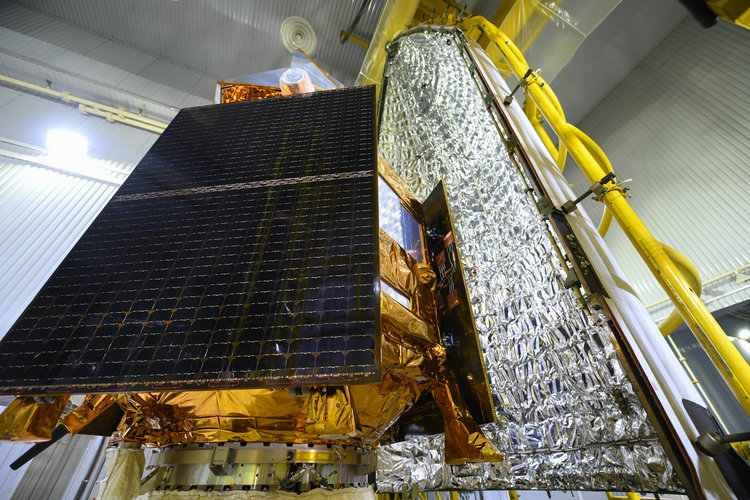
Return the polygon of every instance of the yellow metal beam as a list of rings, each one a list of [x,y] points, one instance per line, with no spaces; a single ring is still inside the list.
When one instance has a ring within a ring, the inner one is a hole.
[[[340,31],[340,38],[342,38],[348,35],[348,40],[349,40],[365,48],[365,49],[369,48],[369,43],[351,33],[349,33],[345,30]]]
[[[748,414],[750,414],[750,367],[703,303],[685,278],[678,265],[671,259],[661,244],[651,234],[626,200],[623,190],[612,180],[603,186],[608,190],[599,198],[621,227],[675,305],[681,316],[693,332]],[[530,69],[518,47],[494,25],[481,16],[476,16],[458,23],[468,36],[475,39],[484,34],[497,46],[505,61],[517,77],[525,80],[525,90],[528,98],[532,99],[548,123],[592,184],[597,183],[613,170],[604,152],[584,133],[567,122],[559,102],[549,86],[539,75],[529,73]]]
[[[743,27],[750,30],[750,0],[707,0],[706,3],[708,6],[716,15],[725,20]]]

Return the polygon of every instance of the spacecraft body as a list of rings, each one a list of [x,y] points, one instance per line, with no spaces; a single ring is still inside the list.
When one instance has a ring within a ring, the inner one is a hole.
[[[300,95],[242,94],[233,102],[181,111],[5,338],[8,369],[4,379],[14,393],[45,394],[52,401],[27,396],[16,399],[1,418],[6,439],[44,440],[62,432],[91,432],[109,422],[113,443],[141,443],[166,449],[153,461],[156,488],[225,487],[303,490],[316,486],[364,486],[375,465],[370,452],[407,409],[422,398],[433,402],[440,430],[447,434],[446,461],[502,460],[470,414],[494,415],[443,185],[420,203],[375,151],[375,87],[359,87]],[[80,406],[64,413],[69,393],[91,393]],[[451,352],[457,343],[473,354],[459,359]],[[247,472],[258,464],[269,465],[269,472]],[[29,356],[39,362],[32,371]]]
[[[142,443],[154,448],[142,489],[280,489],[300,491],[376,484],[379,492],[449,489],[581,489],[688,493],[693,496],[720,497],[730,491],[715,463],[691,448],[697,431],[682,401],[701,401],[581,210],[566,216],[554,208],[575,197],[516,103],[501,105],[510,89],[484,52],[457,29],[427,26],[407,31],[391,42],[380,103],[371,86],[287,96],[282,88],[219,82],[219,105],[182,110],[1,343],[0,388],[18,396],[0,417],[1,438],[44,442],[69,432],[111,434],[113,444]],[[70,394],[88,394],[83,402],[69,404]]]

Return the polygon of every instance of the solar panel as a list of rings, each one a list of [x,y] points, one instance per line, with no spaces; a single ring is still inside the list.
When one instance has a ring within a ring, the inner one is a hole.
[[[379,300],[377,189],[374,125],[374,87],[360,87],[312,94],[185,109],[180,112],[77,244],[0,344],[0,393],[113,392],[144,390],[379,382]]]

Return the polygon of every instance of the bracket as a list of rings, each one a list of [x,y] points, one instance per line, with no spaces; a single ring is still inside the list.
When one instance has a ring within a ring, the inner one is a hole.
[[[555,209],[550,200],[546,197],[539,197],[536,202],[538,209],[543,216],[547,217],[553,213]]]
[[[513,102],[514,95],[521,87],[526,88],[530,82],[527,80],[530,76],[538,74],[542,70],[537,70],[536,73],[529,68],[522,78],[520,79],[518,83],[508,96],[506,96],[502,103],[507,107]]]
[[[233,474],[233,467],[231,463],[229,463],[229,456],[231,447],[219,446],[214,449],[209,467],[215,476],[228,476]]]
[[[593,194],[598,198],[608,191],[604,186],[605,184],[615,179],[615,172],[611,172],[599,181],[593,184],[590,188],[577,198],[574,200],[565,202],[561,207],[561,211],[566,214],[569,214],[576,210],[578,204],[590,195]]]

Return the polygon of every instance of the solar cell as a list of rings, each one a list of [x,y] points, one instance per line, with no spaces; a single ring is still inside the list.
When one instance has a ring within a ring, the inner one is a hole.
[[[372,382],[379,381],[379,299],[377,190],[373,86],[182,110],[108,204],[0,344],[0,391],[6,393],[113,392],[144,390]]]

